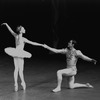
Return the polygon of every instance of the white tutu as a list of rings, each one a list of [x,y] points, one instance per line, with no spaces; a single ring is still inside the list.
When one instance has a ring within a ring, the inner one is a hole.
[[[13,57],[26,58],[31,58],[32,54],[24,50],[17,49],[12,47],[8,47],[3,50],[9,55]]]

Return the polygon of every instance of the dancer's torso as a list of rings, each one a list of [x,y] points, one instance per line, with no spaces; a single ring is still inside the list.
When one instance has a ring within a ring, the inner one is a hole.
[[[68,58],[66,60],[67,64],[67,68],[72,68],[76,69],[77,58],[78,60],[77,55],[75,48],[74,50],[68,50],[66,54],[66,58]]]
[[[25,43],[24,42],[23,37],[16,36],[15,39],[15,41],[16,49],[21,50],[25,49],[24,48]]]

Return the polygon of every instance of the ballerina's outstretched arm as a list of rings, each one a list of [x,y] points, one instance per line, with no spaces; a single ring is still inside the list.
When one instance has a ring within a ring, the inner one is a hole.
[[[3,23],[0,25],[6,25],[6,26],[10,32],[14,37],[17,35],[11,28],[7,23]]]
[[[24,37],[24,42],[25,42],[32,45],[38,46],[42,46],[43,48],[43,44],[37,43],[38,42],[33,42],[25,38]]]

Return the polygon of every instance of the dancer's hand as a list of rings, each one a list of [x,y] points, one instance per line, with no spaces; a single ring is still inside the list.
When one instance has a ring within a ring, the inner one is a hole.
[[[7,23],[3,23],[0,25],[7,25]]]
[[[43,46],[44,48],[48,48],[48,47],[45,43]]]
[[[94,59],[92,59],[92,62],[95,64],[98,62]]]
[[[40,46],[44,47],[44,44],[40,44]]]
[[[42,46],[43,48],[43,44],[37,43],[37,46]]]

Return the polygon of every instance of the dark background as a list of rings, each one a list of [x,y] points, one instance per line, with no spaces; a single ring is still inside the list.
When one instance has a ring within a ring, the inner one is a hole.
[[[92,58],[97,59],[99,64],[100,54],[100,50],[99,46],[100,40],[99,36],[100,16],[100,1],[98,0],[0,0],[0,24],[4,22],[8,23],[15,32],[18,25],[21,25],[25,27],[26,31],[25,37],[32,41],[33,41],[49,45],[49,46],[57,48],[64,48],[68,45],[67,44],[70,39],[73,39],[77,41],[76,49],[80,49],[83,53],[84,54]],[[1,56],[6,55],[4,52],[4,48],[15,45],[13,36],[10,33],[5,26],[1,26],[0,29],[0,49],[1,53],[0,54]],[[50,57],[52,58],[64,60],[66,58],[65,57],[58,54],[57,53],[57,57],[55,54],[50,55],[52,54],[47,50],[41,47],[37,47],[29,45],[26,44],[25,49],[33,54],[33,57],[40,58]]]

